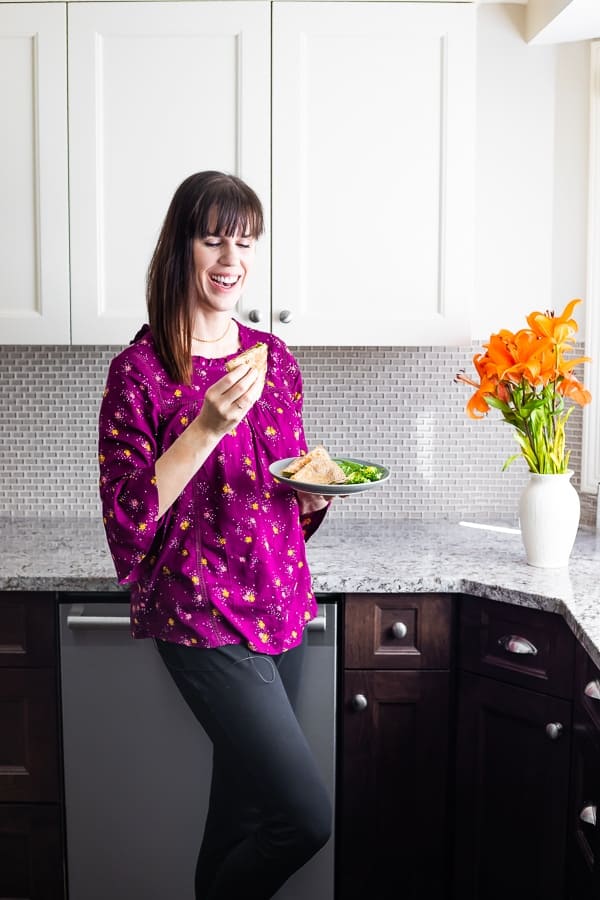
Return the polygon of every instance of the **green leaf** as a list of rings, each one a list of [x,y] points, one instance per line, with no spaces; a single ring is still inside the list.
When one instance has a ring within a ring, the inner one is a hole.
[[[511,414],[512,412],[511,407],[497,397],[493,395],[486,395],[485,399],[489,406],[496,408],[500,410],[505,414]]]
[[[504,463],[502,467],[501,471],[505,471],[513,462],[522,457],[522,454],[518,453],[519,454],[514,454],[509,457]]]

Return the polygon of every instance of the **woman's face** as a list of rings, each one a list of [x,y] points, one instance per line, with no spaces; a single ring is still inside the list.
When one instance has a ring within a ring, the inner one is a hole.
[[[238,231],[234,236],[228,237],[223,235],[211,234],[193,241],[194,281],[198,301],[202,307],[217,311],[229,311],[233,309],[241,296],[255,257],[256,239],[249,235],[245,235]]]

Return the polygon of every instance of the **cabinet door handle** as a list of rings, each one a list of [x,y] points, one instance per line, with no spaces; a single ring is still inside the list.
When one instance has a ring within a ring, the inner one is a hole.
[[[249,320],[254,323],[259,323],[262,318],[262,314],[260,309],[250,309],[248,316]]]
[[[537,655],[537,649],[530,641],[523,637],[518,635],[505,635],[498,638],[498,644],[504,648],[508,652],[515,654],[520,654]]]
[[[392,633],[395,638],[400,639],[404,638],[407,634],[408,630],[406,625],[403,621],[398,621],[393,624],[391,628]]]
[[[581,811],[579,815],[580,820],[587,824],[596,825],[596,813],[597,809],[596,805],[589,805],[584,807]]]
[[[363,694],[360,693],[353,696],[351,702],[353,708],[357,711],[362,711],[366,709],[368,705],[367,697]]]
[[[292,320],[292,311],[285,309],[280,312],[279,317],[280,322],[284,324],[289,324]]]
[[[562,735],[564,728],[561,722],[554,723],[548,723],[545,728],[545,731],[548,737],[552,740],[556,740]]]
[[[588,697],[595,700],[600,700],[600,680],[594,679],[586,685],[584,690],[584,694]]]

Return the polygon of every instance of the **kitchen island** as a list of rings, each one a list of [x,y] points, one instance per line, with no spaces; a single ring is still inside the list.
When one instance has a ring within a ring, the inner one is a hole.
[[[600,667],[600,534],[596,530],[580,528],[568,568],[538,569],[527,564],[518,529],[452,521],[430,522],[403,520],[336,521],[332,516],[308,542],[308,557],[316,593],[462,593],[560,614],[596,664]],[[100,520],[77,518],[0,518],[0,591],[120,591]]]

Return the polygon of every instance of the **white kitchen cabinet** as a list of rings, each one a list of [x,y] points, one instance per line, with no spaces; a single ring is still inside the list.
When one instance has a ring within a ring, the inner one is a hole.
[[[72,343],[127,343],[145,318],[145,273],[173,191],[188,174],[208,168],[234,172],[250,183],[266,203],[270,184],[270,3],[229,0],[222,2],[102,2],[69,4],[69,134],[70,142]],[[269,316],[269,246],[266,240],[259,245],[257,268],[244,303],[261,310],[263,321]]]
[[[474,8],[463,3],[273,2],[273,110],[272,293],[274,330],[292,344],[383,345],[464,343],[470,339],[469,311],[473,286],[473,240],[475,61]]]
[[[64,4],[33,3],[0,5],[0,113],[3,137],[0,143],[0,309],[0,342],[7,344],[69,343],[69,280],[66,76],[66,10]]]
[[[265,206],[268,234],[259,244],[256,270],[237,315],[273,330],[293,345],[365,345],[448,344],[468,341],[473,268],[474,7],[469,3],[361,2],[283,2],[264,0],[97,2],[0,5],[4,23],[30,19],[43,36],[2,59],[2,107],[20,146],[2,150],[19,177],[5,164],[1,176],[15,201],[3,210],[5,273],[0,281],[1,343],[124,344],[145,319],[145,274],[168,203],[177,185],[190,173],[209,168],[235,172],[254,186]],[[29,52],[41,57],[24,78]],[[44,140],[51,118],[53,145]]]

